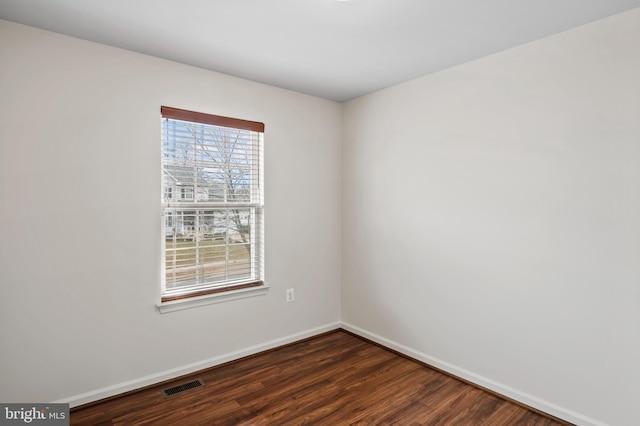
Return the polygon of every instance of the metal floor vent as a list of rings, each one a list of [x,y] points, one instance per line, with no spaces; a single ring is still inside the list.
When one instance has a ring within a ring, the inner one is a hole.
[[[193,381],[165,389],[162,392],[164,397],[168,397],[188,390],[199,387],[203,386],[203,382],[199,379]]]

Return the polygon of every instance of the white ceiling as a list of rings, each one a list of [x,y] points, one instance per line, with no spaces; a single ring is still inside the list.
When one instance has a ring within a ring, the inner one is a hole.
[[[0,0],[0,18],[261,82],[339,101],[348,100],[393,85],[640,6],[639,0],[250,0]]]

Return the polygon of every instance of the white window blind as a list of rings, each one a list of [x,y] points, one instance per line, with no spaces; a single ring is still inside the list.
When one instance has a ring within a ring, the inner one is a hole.
[[[166,107],[162,107],[162,198],[164,255],[163,260],[164,270],[162,300],[167,301],[214,292],[263,284],[263,139],[264,125],[260,123],[206,114]]]

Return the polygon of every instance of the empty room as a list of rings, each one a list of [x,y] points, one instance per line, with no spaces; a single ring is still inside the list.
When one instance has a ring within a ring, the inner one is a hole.
[[[0,0],[0,424],[37,424],[48,415],[47,424],[270,425],[539,425],[634,426],[640,424],[640,29],[640,0],[202,0],[170,1]]]

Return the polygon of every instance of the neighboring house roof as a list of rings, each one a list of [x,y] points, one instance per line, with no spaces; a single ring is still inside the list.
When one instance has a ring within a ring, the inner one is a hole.
[[[210,200],[216,198],[224,198],[224,186],[222,183],[209,180],[204,174],[197,170],[194,177],[194,167],[166,164],[164,166],[164,173],[175,185],[183,187],[198,187],[198,193],[207,193]]]
[[[211,186],[211,182],[207,181],[198,170],[194,176],[194,167],[173,165],[164,164],[164,174],[177,185],[182,186],[190,186],[207,187]]]

